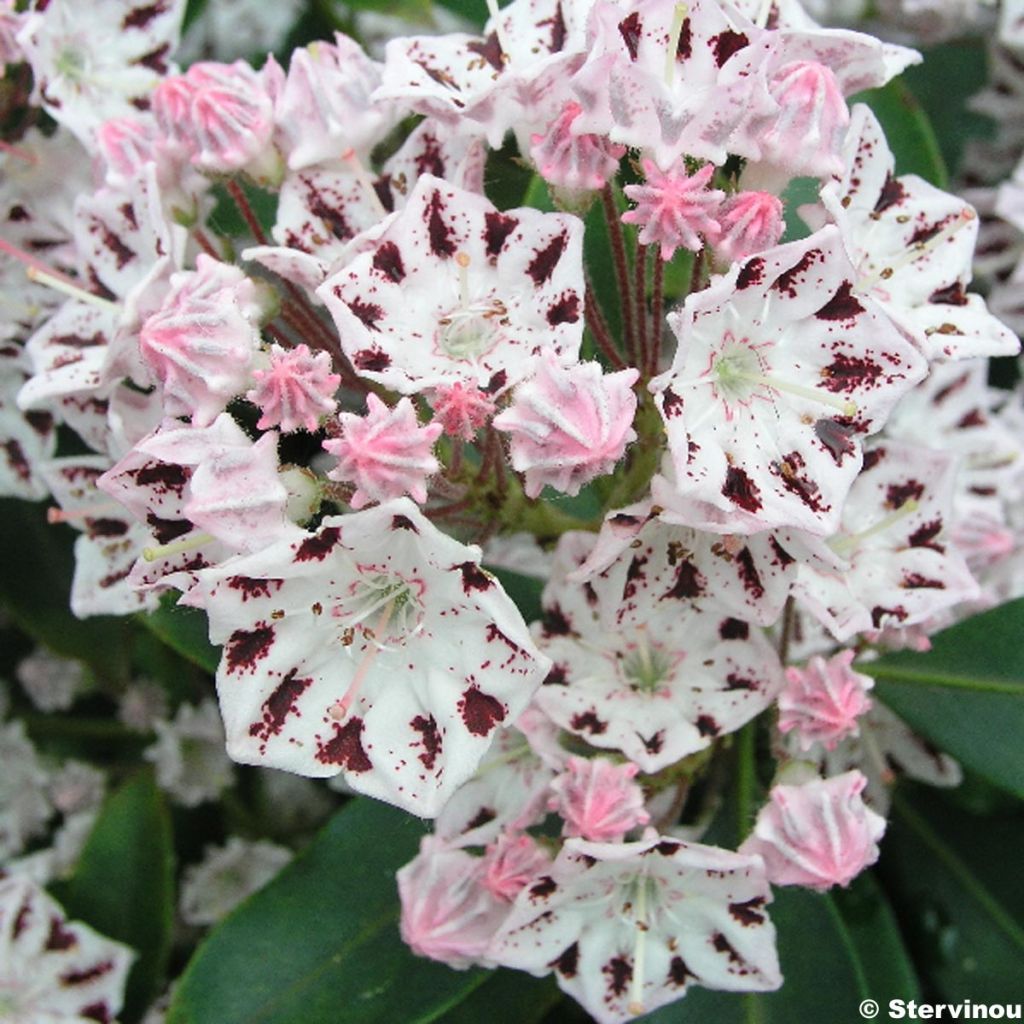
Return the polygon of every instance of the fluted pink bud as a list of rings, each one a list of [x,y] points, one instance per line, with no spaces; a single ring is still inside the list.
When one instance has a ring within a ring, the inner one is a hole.
[[[568,759],[564,771],[550,784],[554,794],[549,804],[550,809],[557,811],[565,821],[564,832],[566,836],[598,842],[619,842],[632,829],[647,824],[649,816],[645,810],[643,792],[640,786],[633,781],[640,769],[633,763],[616,764],[604,758],[589,759],[573,756]]]
[[[550,857],[531,835],[506,832],[501,835],[495,843],[488,846],[484,858],[484,885],[493,896],[507,903],[513,902],[520,891],[551,865]]]
[[[643,244],[660,244],[662,258],[668,261],[679,247],[698,252],[703,246],[702,235],[713,243],[720,233],[717,212],[726,193],[706,187],[715,173],[715,166],[707,164],[692,175],[687,175],[682,162],[667,173],[659,170],[653,161],[643,160],[644,185],[630,185],[623,188],[627,197],[636,203],[636,207],[622,215],[622,222],[641,226],[639,241]]]
[[[612,143],[604,137],[591,134],[574,134],[572,130],[573,122],[582,114],[582,107],[574,101],[569,101],[544,132],[531,135],[530,156],[544,180],[556,187],[574,190],[600,190],[617,170],[619,161],[626,151],[626,147]]]
[[[495,412],[495,403],[492,397],[472,384],[465,384],[456,381],[453,385],[437,387],[431,399],[435,420],[440,423],[446,435],[467,441],[471,440],[477,432]]]
[[[268,367],[252,371],[255,385],[245,396],[260,409],[262,414],[256,426],[260,429],[279,426],[284,433],[304,428],[311,432],[317,429],[320,417],[333,412],[336,407],[335,394],[340,383],[340,376],[331,372],[331,358],[327,352],[311,353],[307,345],[301,344],[290,350],[275,344],[270,349]]]
[[[783,205],[780,199],[772,193],[763,191],[744,191],[731,196],[724,201],[718,211],[717,218],[721,231],[714,244],[716,253],[728,262],[736,261],[770,248],[778,243],[784,231]]]
[[[789,667],[786,671],[787,682],[778,699],[779,712],[779,730],[785,734],[796,729],[802,749],[808,750],[817,742],[830,751],[844,738],[858,733],[858,718],[872,706],[866,692],[874,685],[871,678],[853,670],[851,666],[856,652],[849,648],[827,660],[819,656],[812,657],[806,668]]]
[[[324,448],[339,459],[338,466],[327,474],[331,479],[355,483],[357,488],[351,500],[352,508],[359,509],[371,502],[380,502],[407,494],[421,504],[427,499],[426,481],[440,467],[431,450],[442,430],[439,422],[420,427],[412,401],[403,397],[392,409],[372,392],[367,397],[368,413],[364,416],[343,412],[338,417],[342,430],[341,438],[324,441]]]
[[[541,362],[535,376],[517,388],[512,405],[494,420],[494,427],[511,434],[511,457],[514,468],[526,474],[525,491],[529,497],[537,497],[545,485],[574,496],[585,483],[611,470],[635,436],[632,426],[637,400],[632,388],[640,373],[632,368],[605,375],[598,363],[580,363],[568,368],[561,367],[553,357]]]
[[[740,847],[740,853],[762,855],[769,880],[775,885],[799,885],[822,891],[836,885],[844,886],[878,858],[878,843],[886,828],[885,818],[865,806],[861,795],[867,781],[860,771],[851,771],[829,779],[818,779],[799,785],[778,785],[772,788],[769,801],[759,813],[753,834]]]
[[[192,65],[185,74],[165,79],[153,92],[152,109],[162,132],[185,150],[196,167],[209,173],[230,173],[241,169],[258,158],[268,148],[274,128],[273,103],[262,76],[243,60],[232,63],[200,62]]]

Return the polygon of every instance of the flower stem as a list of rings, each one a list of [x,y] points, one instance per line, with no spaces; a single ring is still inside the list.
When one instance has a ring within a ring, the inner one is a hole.
[[[657,374],[661,353],[661,348],[664,332],[663,318],[664,296],[664,272],[665,264],[660,251],[660,246],[655,246],[651,326],[650,332],[649,361],[646,367],[646,377],[652,377]]]
[[[606,185],[602,191],[602,199],[619,289],[626,346],[626,350],[630,357],[635,359],[635,335],[632,298],[632,285],[630,277],[623,233],[619,211],[610,185]]]
[[[648,362],[647,297],[647,247],[637,242],[634,271],[635,283],[635,299],[637,334],[637,350],[634,365],[642,369]]]
[[[225,187],[246,223],[255,240],[262,245],[269,245],[269,240],[262,227],[243,190],[236,180],[229,178]]]

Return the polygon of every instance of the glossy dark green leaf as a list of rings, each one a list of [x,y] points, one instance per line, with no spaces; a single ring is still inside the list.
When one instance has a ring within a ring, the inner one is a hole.
[[[56,894],[71,917],[84,921],[103,934],[132,946],[139,955],[128,980],[125,1008],[120,1019],[130,1024],[142,1017],[147,1005],[163,988],[171,944],[174,900],[173,851],[170,818],[163,796],[157,788],[151,772],[143,772],[128,780],[106,800],[69,881],[58,885]]]
[[[495,971],[463,1001],[443,1015],[443,1024],[537,1024],[558,1004],[567,998],[560,991],[552,976],[538,979],[522,972],[500,969]]]
[[[1019,805],[998,814],[979,816],[963,810],[944,792],[916,788],[898,796],[883,844],[880,872],[924,982],[943,1001],[1024,1003],[1024,927],[1024,888],[1020,883],[1020,857],[1024,844],[1024,810]]]
[[[543,588],[543,580],[509,570],[486,566],[487,570],[496,576],[506,592],[512,599],[528,624],[541,618],[541,592]]]
[[[73,548],[76,535],[69,527],[48,525],[44,506],[14,499],[0,499],[0,566],[0,602],[20,628],[60,656],[82,659],[103,679],[124,679],[128,671],[128,630],[124,620],[102,615],[81,621],[69,611],[69,597],[75,562]]]
[[[970,137],[991,137],[996,127],[989,119],[968,109],[968,100],[988,84],[988,48],[983,36],[958,38],[922,51],[924,58],[922,63],[906,70],[901,77],[926,111],[935,130],[947,167],[953,172],[958,169],[965,144]]]
[[[872,997],[885,1005],[891,998],[916,999],[920,997],[920,985],[893,910],[882,888],[871,871],[865,871],[845,889],[835,889],[832,896],[847,928],[859,959]]]
[[[867,672],[876,679],[876,694],[915,730],[985,778],[1019,796],[1024,796],[1024,759],[1020,755],[1024,721],[1024,600],[1014,601],[960,623],[932,637],[933,648],[925,654],[906,651],[889,654],[865,667]]]
[[[394,872],[415,855],[424,827],[409,815],[375,801],[357,798],[337,814],[307,849],[272,882],[233,913],[200,946],[177,988],[167,1024],[415,1024],[437,1020],[490,977],[485,971],[456,971],[413,955],[399,938],[398,926],[399,906]]]
[[[151,613],[136,617],[144,626],[175,651],[211,674],[216,672],[220,657],[220,648],[210,644],[208,637],[208,621],[205,612],[175,604],[178,594],[165,596],[159,607]]]
[[[931,121],[921,104],[901,79],[895,79],[882,88],[866,91],[851,98],[851,103],[862,102],[870,106],[882,125],[888,143],[894,155],[897,174],[917,174],[940,188],[945,188],[948,183],[948,172]]]

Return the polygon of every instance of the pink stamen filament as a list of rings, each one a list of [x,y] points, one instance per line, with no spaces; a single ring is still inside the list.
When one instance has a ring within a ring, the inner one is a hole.
[[[30,269],[34,269],[52,279],[61,281],[73,287],[77,287],[77,283],[70,277],[52,268],[32,254],[16,246],[0,237],[0,252],[5,252]]]
[[[375,661],[379,651],[383,649],[379,640],[386,630],[395,606],[395,598],[391,598],[386,604],[373,630],[363,630],[369,642],[346,693],[329,710],[330,717],[338,721],[344,720],[352,704],[358,696],[364,681]]]

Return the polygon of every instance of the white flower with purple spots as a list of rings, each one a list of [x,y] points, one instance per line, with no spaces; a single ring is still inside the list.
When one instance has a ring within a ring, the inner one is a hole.
[[[212,640],[225,646],[217,678],[231,756],[239,761],[282,768],[312,777],[343,775],[351,787],[429,817],[435,816],[453,790],[472,775],[500,725],[514,722],[551,665],[535,648],[519,613],[495,579],[479,567],[479,548],[465,546],[439,532],[408,499],[401,498],[352,515],[325,518],[315,534],[271,544],[256,554],[235,558],[202,573],[202,600],[210,616]]]
[[[861,465],[860,437],[878,431],[898,399],[925,375],[927,364],[871,299],[853,295],[853,273],[834,228],[827,228],[803,240],[778,247],[748,259],[692,297],[668,321],[680,344],[671,368],[650,383],[665,422],[679,496],[689,504],[689,525],[722,533],[750,533],[794,526],[824,536],[837,528],[844,498]]]
[[[628,547],[606,570],[581,585],[568,582],[558,570],[544,592],[545,615],[538,631],[540,646],[555,664],[537,696],[537,703],[558,725],[595,747],[620,751],[646,772],[655,772],[711,745],[716,737],[732,732],[767,707],[783,684],[782,666],[762,633],[705,598],[703,576],[682,547],[647,538],[638,547]],[[561,548],[587,546],[584,534],[563,537]]]
[[[639,842],[599,843],[568,839],[549,872],[521,891],[512,910],[486,952],[494,962],[542,976],[553,971],[560,987],[579,1001],[600,1024],[618,1024],[683,997],[691,985],[734,992],[771,991],[781,984],[774,929],[764,909],[772,897],[761,858],[661,837],[652,833]]]
[[[552,352],[566,366],[577,359],[583,330],[582,222],[572,216],[519,208],[501,213],[488,200],[429,175],[422,175],[406,204],[372,245],[317,290],[334,318],[344,350],[357,370],[370,378],[406,394],[456,382],[497,390],[529,376],[543,352]]]

